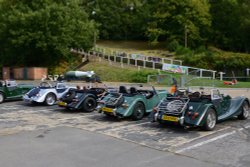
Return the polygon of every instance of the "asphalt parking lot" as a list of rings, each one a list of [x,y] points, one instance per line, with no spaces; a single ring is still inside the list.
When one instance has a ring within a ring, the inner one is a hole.
[[[242,121],[235,118],[217,125],[215,130],[210,132],[206,132],[196,128],[186,130],[180,127],[176,127],[149,122],[147,117],[139,121],[133,121],[129,119],[123,119],[119,120],[96,112],[89,113],[79,112],[70,112],[60,108],[55,105],[50,107],[41,105],[27,105],[20,101],[14,101],[10,102],[6,102],[0,105],[0,142],[1,146],[0,157],[0,166],[18,166],[22,167],[33,166],[122,166],[184,166],[225,166],[250,167],[250,119]]]

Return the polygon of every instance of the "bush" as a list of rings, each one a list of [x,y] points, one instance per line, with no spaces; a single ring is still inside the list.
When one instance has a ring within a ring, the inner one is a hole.
[[[176,55],[192,55],[192,50],[188,48],[182,47],[184,46],[179,45],[176,50]]]
[[[167,49],[171,52],[175,52],[180,45],[178,41],[177,40],[173,40],[167,45]]]
[[[146,83],[147,81],[147,76],[150,75],[155,75],[158,73],[156,72],[143,71],[139,71],[139,72],[132,73],[130,77],[130,82],[141,83]]]
[[[195,53],[198,53],[196,54],[201,53],[207,52],[207,48],[206,50],[205,46],[202,46],[198,47],[196,50],[195,48]]]

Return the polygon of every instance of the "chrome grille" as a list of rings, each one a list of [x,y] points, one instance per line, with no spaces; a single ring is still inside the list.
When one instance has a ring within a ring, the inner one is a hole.
[[[182,114],[182,113],[185,109],[187,105],[188,101],[179,99],[164,99],[163,102],[162,100],[158,106],[159,112],[161,112],[170,115],[168,114],[173,115],[178,115]]]

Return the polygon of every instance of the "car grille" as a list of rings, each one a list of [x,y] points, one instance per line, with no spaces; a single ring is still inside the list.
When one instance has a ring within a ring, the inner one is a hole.
[[[178,115],[182,114],[182,113],[186,108],[188,101],[181,99],[163,99],[165,100],[161,101],[159,105],[158,104],[159,112],[169,115]]]

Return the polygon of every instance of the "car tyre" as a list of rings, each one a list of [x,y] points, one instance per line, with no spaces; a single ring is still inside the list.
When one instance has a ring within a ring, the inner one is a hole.
[[[0,94],[0,104],[4,102],[4,95],[1,91]]]
[[[249,107],[250,109],[248,102],[246,101],[244,101],[241,107],[242,112],[241,113],[238,117],[238,119],[243,120],[247,119],[249,115]]]
[[[53,93],[49,93],[49,95],[48,93],[45,99],[45,104],[49,106],[53,105],[53,103],[54,105],[56,101],[56,97]]]
[[[145,114],[145,107],[143,103],[141,102],[137,102],[134,107],[133,111],[132,116],[131,116],[133,120],[141,120]]]
[[[207,113],[206,119],[204,125],[203,124],[203,129],[207,131],[211,131],[215,128],[217,120],[217,118],[216,113],[214,109],[210,108]]]
[[[83,105],[83,111],[90,112],[94,111],[97,105],[96,99],[95,99],[92,97],[88,97],[84,100]]]

